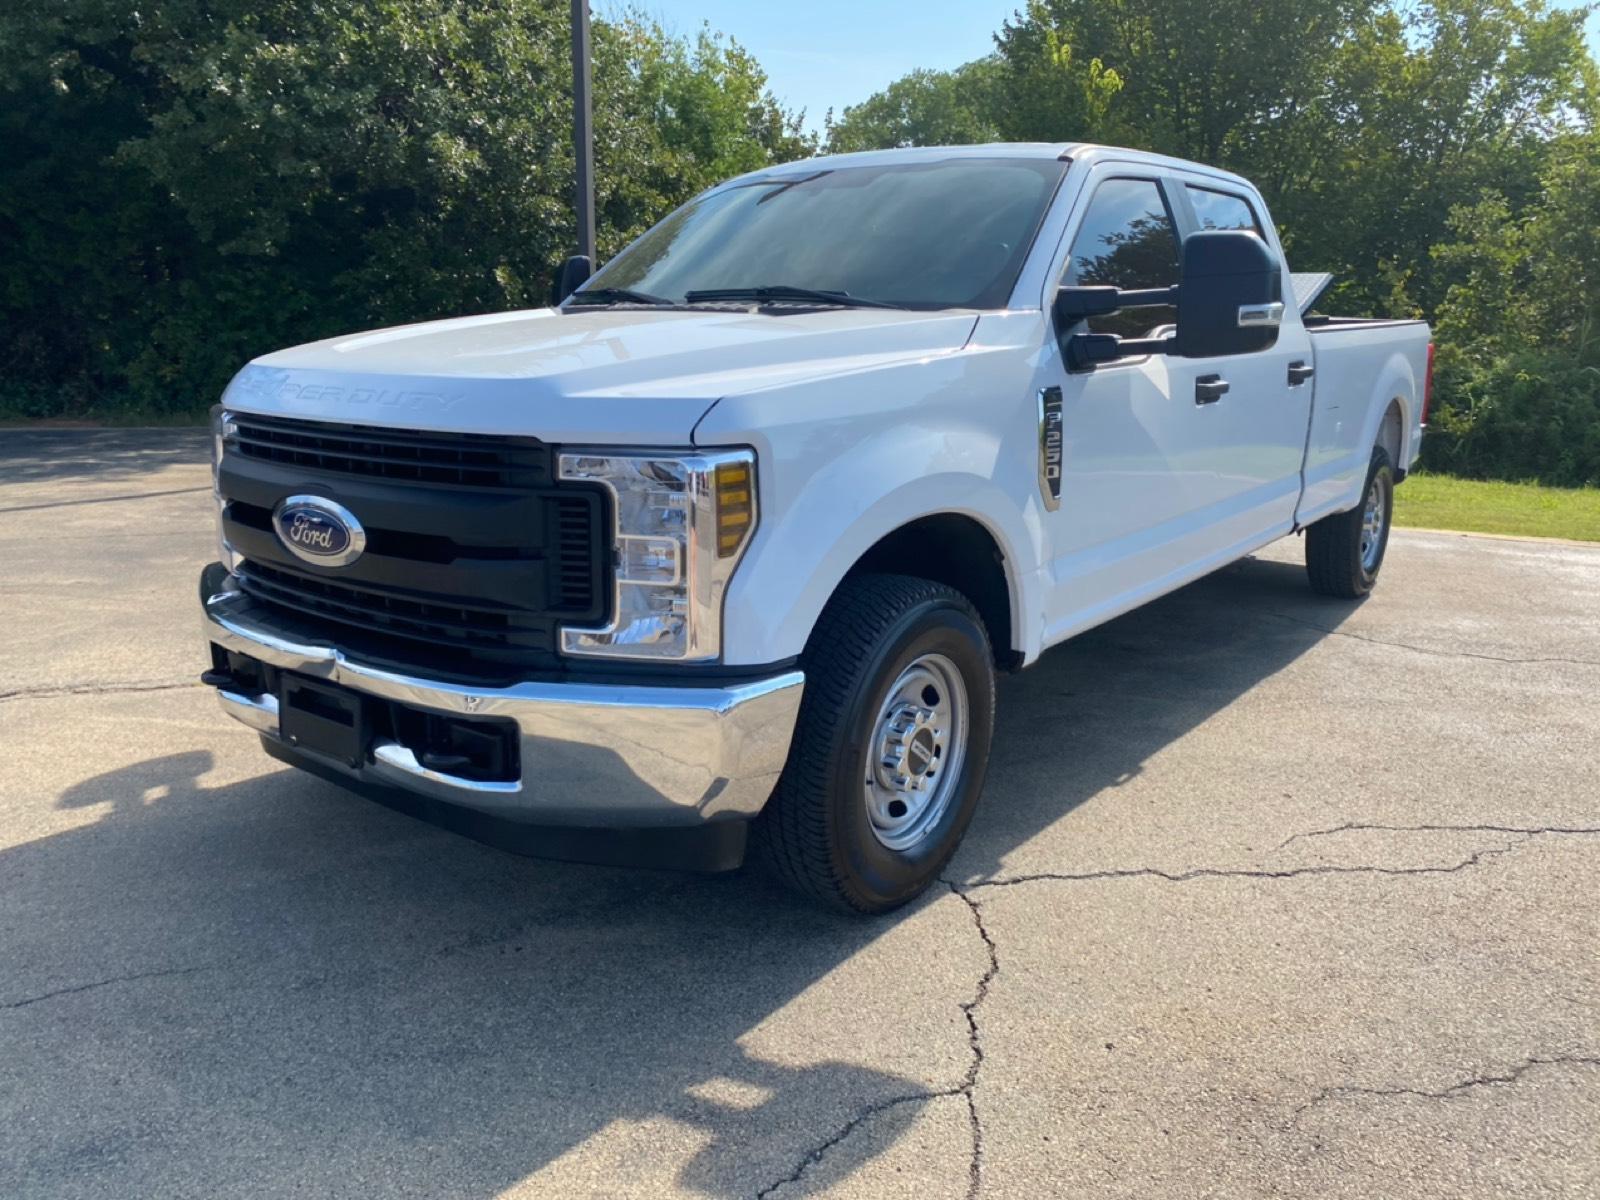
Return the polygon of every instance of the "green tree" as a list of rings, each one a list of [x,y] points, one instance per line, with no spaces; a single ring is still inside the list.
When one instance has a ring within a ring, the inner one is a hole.
[[[1433,434],[1428,444],[1430,463],[1461,473],[1572,484],[1600,483],[1600,133],[1592,131],[1559,138],[1551,147],[1536,199],[1519,214],[1504,196],[1492,193],[1455,209],[1449,218],[1457,240],[1434,248],[1434,257],[1448,288],[1436,322],[1440,344]]]
[[[817,139],[802,130],[803,115],[783,110],[768,92],[766,76],[755,59],[735,41],[703,27],[692,42],[666,36],[657,25],[637,17],[617,25],[599,26],[595,66],[598,102],[606,112],[603,120],[597,110],[597,204],[601,216],[600,249],[602,256],[614,254],[673,207],[714,183],[767,165],[815,154]]]
[[[34,411],[86,408],[126,398],[145,408],[192,411],[206,404],[245,358],[280,345],[373,325],[542,303],[552,272],[574,244],[567,7],[561,0],[317,0],[160,0],[136,10],[104,0],[63,0],[50,6],[10,6],[0,13],[0,229],[8,249],[0,338],[6,403]],[[610,253],[670,208],[728,174],[811,152],[814,145],[769,94],[758,64],[735,43],[704,31],[692,41],[669,37],[647,20],[632,16],[595,25],[595,113],[600,247]]]
[[[1000,140],[1072,141],[1089,139],[1108,128],[1107,113],[1124,84],[1121,76],[1099,59],[1082,52],[1073,39],[1071,26],[1054,25],[1044,2],[1031,0],[1026,14],[996,35],[997,53],[950,71],[914,71],[827,124],[829,152],[910,146],[967,144]]]
[[[1221,162],[1254,131],[1279,127],[1312,103],[1342,32],[1372,6],[1373,0],[1278,0],[1270,5],[1243,0],[1030,0],[1027,8],[1005,23],[995,39],[1010,81],[1011,136],[1040,140],[1107,140],[1205,162]],[[1117,80],[1105,105],[1079,103],[1084,82],[1113,77]],[[1066,71],[1082,82],[1067,88],[1049,86]]]
[[[832,153],[911,146],[972,144],[1000,140],[1002,103],[998,89],[1000,64],[996,58],[984,58],[949,71],[915,70],[860,104],[848,107],[836,121],[830,112],[826,124],[827,149]]]
[[[1336,272],[1343,280],[1336,302],[1385,315],[1433,314],[1444,295],[1430,248],[1450,240],[1450,208],[1492,189],[1517,211],[1537,197],[1542,166],[1554,138],[1573,126],[1590,60],[1583,42],[1584,10],[1549,10],[1541,0],[1439,0],[1407,11],[1386,8],[1360,24],[1335,56],[1324,99],[1305,130],[1308,153],[1293,175],[1264,174],[1300,262]]]

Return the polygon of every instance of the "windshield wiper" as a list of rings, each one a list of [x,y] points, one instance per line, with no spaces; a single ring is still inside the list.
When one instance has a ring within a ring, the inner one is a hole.
[[[895,309],[902,307],[892,303],[853,296],[843,291],[823,290],[785,285],[771,285],[751,287],[690,290],[684,298],[687,303],[714,301],[789,301],[810,302],[842,307],[862,307]]]
[[[623,288],[602,287],[575,291],[568,302],[572,304],[606,304],[627,303],[654,306],[664,306],[675,307],[677,303],[668,298],[648,293]]]

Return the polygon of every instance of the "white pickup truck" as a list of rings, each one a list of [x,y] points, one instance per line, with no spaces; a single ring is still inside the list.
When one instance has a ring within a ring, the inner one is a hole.
[[[221,560],[200,581],[212,686],[273,755],[368,792],[529,823],[558,855],[576,830],[610,831],[612,850],[645,830],[686,829],[684,861],[739,862],[749,835],[781,878],[815,898],[860,911],[887,911],[927,888],[956,849],[982,792],[993,729],[995,671],[1024,668],[1049,647],[1292,533],[1304,530],[1311,587],[1354,600],[1371,589],[1385,555],[1393,490],[1418,455],[1432,353],[1423,323],[1308,316],[1320,280],[1289,274],[1260,193],[1245,179],[1197,164],[1098,145],[1000,145],[871,153],[796,162],[730,180],[680,207],[591,277],[581,258],[564,268],[556,307],[448,320],[337,338],[259,357],[234,378],[213,417]]]

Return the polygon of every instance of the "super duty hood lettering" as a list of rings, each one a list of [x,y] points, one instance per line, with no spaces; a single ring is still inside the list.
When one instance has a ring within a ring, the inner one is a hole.
[[[238,397],[260,400],[269,403],[276,401],[338,406],[369,406],[395,409],[409,413],[430,410],[448,413],[467,401],[466,393],[461,391],[451,393],[420,391],[411,389],[311,383],[298,380],[288,371],[252,367],[245,370],[236,382],[233,394]]]

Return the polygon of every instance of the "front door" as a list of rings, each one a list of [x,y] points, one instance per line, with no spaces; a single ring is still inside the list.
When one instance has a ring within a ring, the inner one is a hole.
[[[1120,361],[1072,374],[1053,345],[1044,356],[1038,382],[1043,403],[1060,405],[1061,471],[1059,508],[1050,517],[1051,601],[1044,635],[1047,645],[1138,603],[1133,597],[1149,580],[1180,568],[1193,553],[1192,517],[1199,501],[1192,415],[1178,398],[1193,390],[1198,372],[1190,361],[1162,354]],[[1109,285],[1129,290],[1175,286],[1179,276],[1179,235],[1162,181],[1101,167],[1089,181],[1087,206],[1072,238],[1061,285]],[[1089,319],[1088,330],[1141,338],[1173,323],[1173,309],[1141,308]]]

